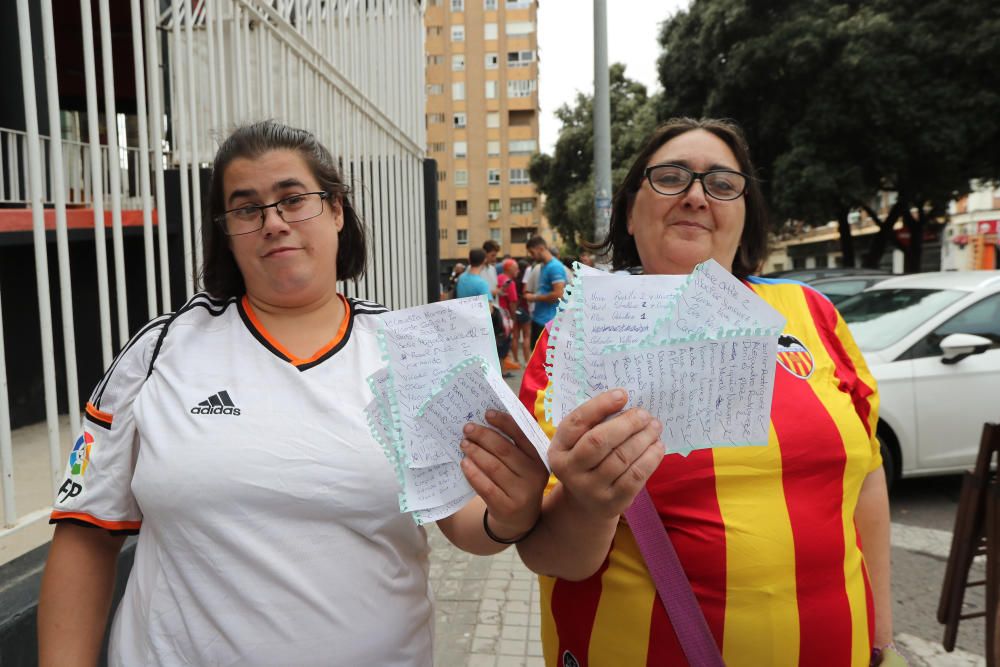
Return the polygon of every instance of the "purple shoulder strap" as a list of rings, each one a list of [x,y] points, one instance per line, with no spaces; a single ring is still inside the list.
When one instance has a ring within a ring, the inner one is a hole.
[[[624,514],[654,582],[659,596],[664,605],[675,633],[688,661],[690,667],[724,667],[720,653],[674,548],[656,510],[648,491],[645,486]]]

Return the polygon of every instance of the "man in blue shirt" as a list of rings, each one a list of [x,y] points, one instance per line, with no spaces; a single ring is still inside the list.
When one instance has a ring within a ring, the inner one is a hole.
[[[486,255],[482,249],[472,249],[469,254],[469,267],[459,276],[456,286],[456,298],[461,298],[480,295],[485,295],[489,298],[492,298],[491,288],[482,274],[484,267]]]
[[[533,260],[540,263],[538,287],[536,292],[526,294],[526,299],[535,304],[532,316],[531,345],[533,346],[547,323],[553,319],[556,313],[558,301],[562,298],[567,276],[565,268],[561,261],[554,257],[543,238],[537,235],[529,239],[526,247]]]

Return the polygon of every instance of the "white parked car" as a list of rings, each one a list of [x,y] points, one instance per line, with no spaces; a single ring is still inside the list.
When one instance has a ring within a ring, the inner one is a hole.
[[[881,399],[878,429],[888,481],[903,477],[961,472],[974,466],[984,422],[1000,422],[1000,271],[928,272],[890,278],[842,302],[838,306],[878,382]]]

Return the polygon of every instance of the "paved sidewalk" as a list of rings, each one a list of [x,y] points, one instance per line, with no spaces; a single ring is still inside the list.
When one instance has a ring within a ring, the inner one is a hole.
[[[492,557],[480,557],[463,552],[451,545],[436,527],[430,526],[428,534],[432,548],[430,574],[432,588],[437,599],[435,621],[435,664],[439,667],[544,667],[539,628],[538,579],[523,566],[514,547]]]

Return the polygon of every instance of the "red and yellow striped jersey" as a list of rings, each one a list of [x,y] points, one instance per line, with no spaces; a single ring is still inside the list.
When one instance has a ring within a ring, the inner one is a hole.
[[[882,464],[875,432],[878,405],[875,383],[843,320],[825,297],[802,284],[751,278],[748,285],[789,319],[780,341],[768,446],[697,450],[688,456],[668,455],[648,482],[648,488],[728,666],[822,665],[826,667],[858,667],[869,664],[873,630],[872,595],[854,522],[854,511],[865,476]],[[640,666],[685,665],[685,660],[630,530],[622,521],[602,568],[580,583],[541,576],[542,638],[547,666]],[[519,397],[552,435],[552,425],[544,422],[543,398],[548,384],[543,364],[548,332],[544,332],[526,370]]]

